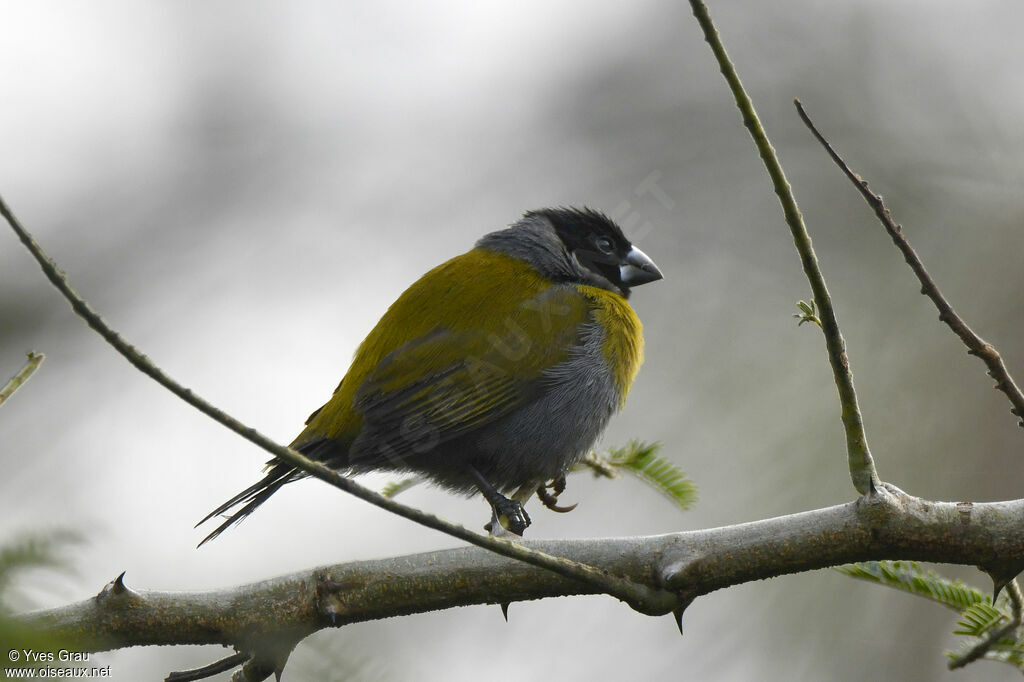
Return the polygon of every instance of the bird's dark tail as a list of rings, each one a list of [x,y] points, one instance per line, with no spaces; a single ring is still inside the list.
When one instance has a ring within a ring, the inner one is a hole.
[[[199,543],[199,547],[218,536],[223,532],[246,517],[267,500],[282,486],[306,475],[290,465],[282,462],[277,462],[270,467],[265,477],[258,482],[242,491],[222,504],[212,511],[196,524],[196,528],[215,516],[223,514],[238,505],[245,505],[228,516],[226,520]]]
[[[284,462],[274,459],[267,463],[265,477],[217,507],[196,524],[196,528],[215,516],[222,515],[238,505],[245,505],[229,515],[225,521],[199,543],[199,547],[218,536],[227,529],[241,521],[267,500],[280,488],[287,483],[304,478],[307,474]],[[347,447],[334,440],[320,437],[303,442],[299,445],[292,444],[295,449],[311,459],[322,462],[333,468],[343,468],[347,466]]]

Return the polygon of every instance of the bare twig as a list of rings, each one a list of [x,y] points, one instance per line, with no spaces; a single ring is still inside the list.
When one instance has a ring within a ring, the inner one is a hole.
[[[0,391],[0,406],[31,377],[41,364],[46,357],[41,353],[28,352],[27,355],[28,359],[25,365]]]
[[[585,456],[577,465],[577,469],[581,469],[585,467],[591,469],[595,477],[603,477],[611,479],[621,478],[621,474],[617,470],[613,464],[605,458],[599,455],[594,451],[590,451]]]
[[[690,4],[731,90],[744,122],[757,147],[762,160],[770,176],[782,207],[813,294],[813,299],[818,309],[829,358],[842,407],[842,421],[845,429],[850,473],[855,488],[863,495],[879,485],[879,480],[868,445],[866,433],[854,386],[844,339],[841,333],[831,299],[800,211],[785,174],[752,104],[721,41],[704,2],[691,0]]]
[[[981,658],[998,642],[1012,633],[1020,626],[1022,618],[1022,608],[1024,608],[1024,596],[1022,596],[1021,589],[1016,580],[1011,580],[1006,587],[1011,604],[1012,616],[1011,620],[1003,626],[992,631],[980,642],[969,650],[963,655],[951,659],[948,665],[949,670],[961,668]]]
[[[979,357],[988,366],[988,373],[995,381],[995,388],[1003,392],[1012,404],[1011,413],[1020,418],[1019,426],[1024,427],[1024,396],[1006,368],[998,351],[974,332],[955,311],[939,290],[920,259],[909,243],[902,231],[902,227],[894,221],[881,196],[870,190],[868,182],[852,170],[817,129],[807,114],[799,100],[793,100],[801,119],[839,167],[854,184],[873,210],[921,283],[921,293],[931,299],[938,310],[940,321],[946,323],[968,348],[968,353]]]
[[[129,343],[102,319],[81,296],[72,289],[65,276],[13,214],[0,196],[0,212],[40,265],[45,275],[69,302],[74,311],[134,366],[190,405],[290,465],[376,506],[425,526],[489,550],[554,572],[565,577],[582,581],[599,587],[601,591],[618,598],[643,613],[664,614],[675,608],[679,599],[672,593],[611,575],[588,565],[542,553],[506,539],[482,534],[379,494],[343,476],[338,472],[270,439],[255,429],[245,425],[175,381],[135,347]]]
[[[244,663],[250,659],[251,655],[247,653],[235,653],[235,654],[203,667],[186,671],[172,672],[165,678],[165,682],[192,682],[198,680],[205,679],[212,676],[232,669]]]

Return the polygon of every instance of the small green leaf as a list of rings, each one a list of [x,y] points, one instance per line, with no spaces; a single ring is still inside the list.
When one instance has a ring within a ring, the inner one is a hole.
[[[969,607],[962,612],[961,617],[957,624],[959,627],[952,633],[976,637],[983,636],[992,629],[1008,621],[1006,616],[986,602],[980,602]]]
[[[884,585],[926,598],[958,611],[962,611],[975,604],[990,601],[989,595],[960,581],[951,581],[931,571],[924,571],[916,562],[890,561],[851,564],[835,567],[837,571],[856,578]]]
[[[624,447],[611,449],[606,457],[600,457],[593,453],[579,465],[573,471],[590,468],[598,475],[612,477],[613,472],[624,471],[633,475],[663,494],[681,509],[687,509],[697,500],[696,486],[679,468],[657,454],[661,444],[650,444],[635,440]]]
[[[798,320],[798,327],[807,322],[813,322],[822,328],[822,324],[817,315],[816,304],[812,299],[809,303],[801,300],[796,303],[801,312],[792,315]]]

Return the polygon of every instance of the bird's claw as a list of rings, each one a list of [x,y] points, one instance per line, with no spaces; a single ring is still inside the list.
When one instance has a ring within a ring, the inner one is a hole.
[[[492,520],[484,528],[493,535],[502,535],[504,530],[521,537],[525,530],[532,522],[529,515],[519,501],[503,497],[492,502]]]
[[[520,501],[503,496],[475,467],[470,466],[469,471],[476,479],[478,488],[488,502],[492,509],[492,521],[483,527],[494,535],[500,535],[504,529],[520,537],[532,521]]]
[[[536,491],[538,498],[545,507],[553,511],[560,513],[567,513],[575,509],[578,505],[578,503],[567,506],[563,506],[556,504],[561,493],[565,491],[566,483],[565,476],[560,476],[549,483],[538,487]],[[548,492],[549,487],[552,491]]]

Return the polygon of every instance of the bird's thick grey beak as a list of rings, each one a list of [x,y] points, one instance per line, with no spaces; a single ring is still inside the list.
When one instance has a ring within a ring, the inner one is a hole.
[[[633,245],[626,255],[624,261],[620,266],[620,279],[625,286],[632,287],[658,280],[663,279],[663,275],[657,266],[645,253]]]

